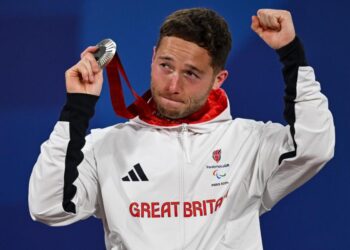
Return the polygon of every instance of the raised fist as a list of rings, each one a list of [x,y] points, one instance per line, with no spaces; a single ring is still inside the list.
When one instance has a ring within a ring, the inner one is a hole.
[[[292,19],[291,13],[285,10],[263,9],[259,9],[256,16],[252,16],[252,22],[251,27],[270,47],[274,49],[278,49],[286,45],[292,41],[295,37],[295,31]]]

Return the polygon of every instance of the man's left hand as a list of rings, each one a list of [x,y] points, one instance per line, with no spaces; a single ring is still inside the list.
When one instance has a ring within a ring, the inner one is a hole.
[[[256,16],[252,16],[252,22],[251,27],[270,47],[274,49],[278,49],[290,43],[295,37],[295,31],[292,19],[291,13],[285,10],[263,9],[259,9]]]

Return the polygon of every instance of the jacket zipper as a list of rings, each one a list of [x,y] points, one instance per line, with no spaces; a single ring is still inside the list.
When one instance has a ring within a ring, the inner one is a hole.
[[[180,227],[181,247],[180,249],[185,249],[185,231],[184,210],[184,175],[185,167],[190,161],[190,159],[188,151],[188,129],[187,124],[183,123],[181,126],[180,139],[180,141],[184,155],[184,162],[180,167],[180,194],[181,206]]]
[[[181,138],[183,150],[185,155],[186,163],[191,163],[191,157],[190,159],[189,149],[188,128],[186,123],[184,123],[182,124],[181,133]]]

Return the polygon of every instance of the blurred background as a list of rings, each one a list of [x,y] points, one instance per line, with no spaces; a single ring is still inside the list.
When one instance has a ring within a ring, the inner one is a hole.
[[[136,91],[141,94],[148,89],[152,49],[156,42],[160,25],[166,16],[177,9],[202,6],[214,9],[228,20],[233,37],[233,47],[227,65],[230,75],[224,87],[229,95],[233,116],[265,121],[285,123],[283,119],[283,82],[277,55],[250,30],[251,16],[260,8],[275,8],[291,10],[297,32],[303,41],[309,64],[314,67],[318,81],[322,83],[322,89],[329,99],[330,108],[334,115],[337,135],[335,157],[316,177],[284,199],[268,213],[262,216],[261,222],[264,250],[350,250],[350,214],[350,197],[349,193],[350,165],[347,159],[348,150],[350,121],[349,101],[350,65],[348,48],[350,43],[348,10],[350,6],[349,1],[316,1],[257,0],[243,1],[215,0],[161,1],[78,0],[72,1],[0,0],[0,44],[3,58],[0,62],[1,77],[0,106],[1,117],[0,128],[0,215],[0,249],[104,249],[103,229],[99,220],[92,218],[66,227],[54,228],[32,221],[29,215],[27,200],[29,176],[39,153],[40,145],[48,136],[58,118],[61,108],[65,101],[64,72],[79,60],[80,53],[88,46],[108,37],[117,42],[119,54],[129,77]],[[104,127],[121,121],[113,112],[106,83],[90,127]],[[133,99],[127,94],[128,103]]]

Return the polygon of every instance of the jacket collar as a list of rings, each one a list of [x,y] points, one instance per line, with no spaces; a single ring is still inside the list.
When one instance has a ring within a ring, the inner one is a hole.
[[[209,124],[214,123],[218,121],[231,120],[232,118],[230,114],[229,104],[227,96],[224,90],[220,88],[221,89],[212,90],[209,95],[206,103],[200,110],[185,118],[178,119],[172,120],[160,117],[156,115],[157,113],[156,108],[154,104],[151,99],[150,104],[152,112],[141,114],[130,121],[133,122],[154,127],[165,128],[171,128],[178,127],[184,124],[188,125],[189,129],[194,128],[192,129],[199,130],[197,129],[204,126],[198,126],[196,125]]]

